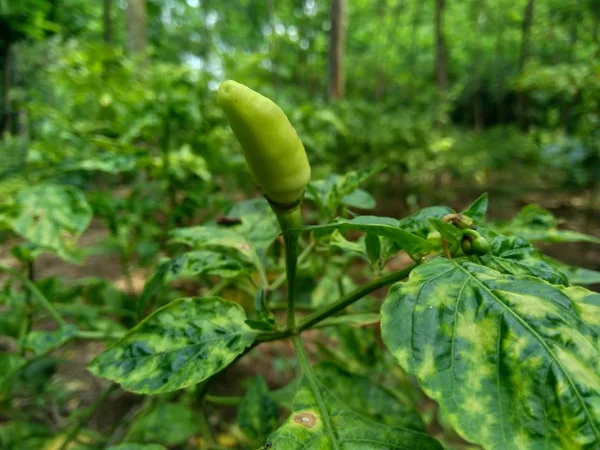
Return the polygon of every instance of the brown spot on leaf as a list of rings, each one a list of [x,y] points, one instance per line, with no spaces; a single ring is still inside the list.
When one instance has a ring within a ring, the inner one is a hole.
[[[316,422],[316,417],[314,414],[310,413],[302,413],[294,416],[294,421],[309,428],[311,428],[315,426]]]

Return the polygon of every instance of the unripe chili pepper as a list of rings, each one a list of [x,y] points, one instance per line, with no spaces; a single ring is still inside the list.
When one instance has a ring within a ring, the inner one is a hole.
[[[476,231],[471,229],[467,229],[463,231],[463,236],[462,240],[461,245],[463,252],[467,255],[486,255],[490,250],[489,242]]]
[[[302,198],[304,190],[310,179],[311,170],[303,144],[282,109],[271,100],[237,82],[229,80],[222,83],[217,94],[218,103],[224,111],[232,129],[241,145],[252,176],[267,198],[274,203],[284,207],[298,203]]]

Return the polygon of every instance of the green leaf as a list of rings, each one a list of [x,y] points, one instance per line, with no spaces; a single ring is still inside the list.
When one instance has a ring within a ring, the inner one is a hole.
[[[4,400],[5,397],[10,388],[13,379],[18,371],[26,362],[24,358],[16,354],[8,353],[0,353],[0,366],[2,369],[0,372],[0,400]]]
[[[10,420],[0,425],[0,448],[10,450],[40,450],[52,439],[50,430],[32,421]]]
[[[380,315],[377,313],[359,313],[355,314],[349,314],[336,316],[332,316],[320,322],[315,327],[320,328],[332,326],[347,325],[359,327],[369,325],[377,324],[380,320]]]
[[[454,247],[459,246],[463,238],[463,234],[461,230],[453,225],[449,223],[445,222],[441,219],[433,217],[428,220],[433,228],[440,233],[441,236],[450,244]]]
[[[276,429],[279,418],[279,408],[277,403],[270,395],[265,381],[261,376],[257,376],[254,381],[250,386],[238,409],[238,424],[246,436],[254,442],[261,442],[265,440],[270,433]]]
[[[274,238],[271,239],[261,234],[262,238],[258,243],[258,248],[243,235],[236,230],[229,228],[223,228],[215,226],[195,226],[197,227],[182,228],[173,230],[170,234],[172,243],[179,243],[187,245],[195,249],[207,249],[221,252],[225,252],[233,257],[240,258],[244,261],[253,264],[256,268],[260,268],[261,262],[257,250],[266,250],[265,244],[268,247]],[[242,228],[242,230],[247,232],[248,228]]]
[[[202,381],[226,367],[253,342],[257,333],[245,323],[246,317],[242,307],[237,304],[215,297],[200,298],[199,297],[178,299],[166,305],[147,317],[117,342],[95,358],[89,366],[89,370],[96,375],[119,383],[124,389],[141,394],[155,394],[172,391],[196,384]]]
[[[382,170],[382,166],[358,171],[351,171],[343,175],[333,174],[329,175],[326,179],[311,181],[307,189],[306,198],[315,201],[319,206],[322,213],[333,213],[343,203],[363,209],[372,209],[375,205],[375,200],[366,192],[357,188],[371,177]]]
[[[118,445],[109,447],[107,450],[166,450],[162,445],[154,444],[147,444],[127,443],[123,443]]]
[[[198,154],[194,153],[189,144],[183,144],[180,148],[169,152],[169,173],[175,178],[184,181],[192,174],[206,182],[210,181],[212,177],[205,159]],[[163,165],[164,161],[162,157],[157,157],[153,160],[155,165],[162,172],[164,169]]]
[[[32,351],[36,355],[48,352],[61,346],[75,336],[76,332],[76,327],[72,325],[68,325],[55,331],[47,331],[35,330],[30,332],[26,337],[24,345],[27,349]]]
[[[433,217],[440,219],[442,219],[449,214],[454,213],[453,209],[443,206],[434,206],[425,208],[399,221],[398,226],[403,229],[424,238],[426,238],[431,230],[429,219]]]
[[[47,184],[35,186],[20,192],[16,197],[17,211],[11,218],[11,226],[15,232],[34,244],[54,252],[62,258],[70,261],[77,260],[75,252],[75,244],[77,239],[89,225],[92,217],[92,211],[82,192],[74,187]]]
[[[575,285],[583,285],[600,284],[600,272],[593,270],[570,265],[544,255],[544,259],[554,268],[564,274],[567,278],[569,283]]]
[[[367,233],[365,239],[365,243],[366,251],[368,258],[371,263],[378,261],[381,255],[381,242],[379,236],[372,234]]]
[[[504,234],[512,235],[516,235],[531,241],[553,243],[576,242],[586,242],[600,244],[600,238],[588,235],[575,231],[558,229],[559,221],[548,211],[534,204],[523,208],[510,222],[497,226],[498,230]]]
[[[319,380],[336,398],[343,399],[346,406],[354,412],[377,423],[424,432],[425,427],[414,405],[403,403],[392,391],[373,381],[371,377],[356,375],[332,363],[327,362],[314,367]]]
[[[488,198],[487,193],[484,193],[476,200],[465,210],[461,213],[469,217],[477,224],[481,224],[485,219],[488,207]]]
[[[196,227],[181,228],[173,230],[170,234],[171,242],[176,243],[184,244],[196,249],[208,249],[218,251],[226,251],[240,256],[250,263],[253,259],[254,251],[247,239],[232,229],[226,228],[220,228],[212,226],[194,226]]]
[[[351,292],[356,286],[350,276],[340,273],[340,268],[330,265],[317,284],[311,294],[310,299],[311,306],[320,306],[328,304],[334,301],[342,296],[344,292]],[[343,291],[341,293],[340,286]]]
[[[329,245],[332,247],[337,248],[346,252],[356,253],[362,256],[367,257],[367,253],[365,243],[362,239],[355,241],[351,241],[347,239],[338,231],[334,231],[330,236]]]
[[[199,420],[194,410],[180,403],[163,403],[158,406],[147,414],[134,421],[125,440],[144,443],[158,443],[168,446],[172,446],[182,444],[190,437],[200,431],[199,426]],[[146,446],[141,446],[140,450],[155,450]],[[139,444],[121,444],[130,446]],[[138,450],[135,446],[131,450]]]
[[[372,195],[365,191],[361,189],[357,189],[342,198],[342,203],[347,206],[360,209],[367,210],[375,208],[376,204],[376,200]]]
[[[433,438],[424,433],[375,422],[356,413],[343,404],[330,390],[321,385],[321,391],[326,409],[330,416],[334,433],[333,437],[328,436],[320,412],[313,394],[307,384],[303,383],[295,395],[291,415],[281,427],[267,439],[275,450],[329,450],[333,449],[350,450],[388,450],[397,449],[442,450],[442,446]]]
[[[361,231],[388,238],[402,249],[406,251],[413,260],[418,261],[430,251],[432,244],[423,238],[409,232],[398,227],[398,221],[392,218],[372,216],[359,216],[351,220],[339,219],[329,224],[305,227],[305,229],[314,231],[318,235],[326,234],[335,230],[344,231]]]
[[[489,232],[483,231],[483,235],[487,238],[490,245],[490,253],[481,257],[481,261],[487,266],[503,273],[514,275],[531,275],[540,278],[553,284],[560,284],[567,285],[568,281],[563,273],[545,260],[545,256],[539,250],[523,239],[518,237],[508,237]]]
[[[240,218],[242,222],[240,225],[236,225],[231,228],[247,240],[259,253],[267,250],[280,233],[280,229],[275,215],[272,210],[263,214],[257,214],[247,215]]]
[[[175,258],[169,259],[160,263],[151,278],[146,284],[138,302],[137,311],[141,314],[145,306],[150,298],[157,294],[163,286],[173,281],[205,275],[216,275],[225,278],[232,278],[238,275],[244,268],[241,263],[225,254],[215,252],[208,250],[200,250],[185,253]]]
[[[73,170],[96,171],[117,174],[130,171],[135,168],[135,158],[133,155],[117,153],[112,153],[106,152],[95,158],[87,159],[70,164],[64,169],[69,170]]]
[[[579,287],[554,286],[536,278],[509,276],[462,259],[449,260],[438,258],[415,268],[407,281],[391,287],[382,309],[382,334],[385,344],[404,370],[416,376],[425,392],[440,404],[443,413],[463,438],[489,449],[595,448],[600,446],[600,383],[599,368],[600,295]]]

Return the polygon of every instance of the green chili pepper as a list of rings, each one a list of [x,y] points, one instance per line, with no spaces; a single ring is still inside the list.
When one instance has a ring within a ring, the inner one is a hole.
[[[471,229],[467,229],[463,231],[463,237],[461,245],[463,252],[467,255],[482,255],[487,254],[490,250],[489,242],[476,231]]]
[[[224,111],[232,129],[241,145],[253,179],[271,202],[284,207],[298,203],[302,198],[304,190],[310,179],[311,170],[303,144],[282,109],[269,99],[239,83],[230,80],[222,83],[217,94],[218,103]]]

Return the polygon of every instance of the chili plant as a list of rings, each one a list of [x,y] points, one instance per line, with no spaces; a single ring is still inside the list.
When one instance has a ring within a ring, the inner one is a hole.
[[[58,307],[31,281],[14,269],[2,268],[11,275],[21,279],[31,294],[27,324],[19,334],[18,352],[2,354],[4,369],[0,383],[4,397],[13,389],[14,378],[35,360],[74,339],[102,340],[108,345],[88,366],[92,374],[111,382],[94,403],[59,431],[58,448],[158,449],[167,446],[182,446],[191,435],[202,435],[195,448],[222,448],[227,445],[216,433],[224,427],[206,419],[213,405],[238,405],[238,448],[286,450],[301,449],[453,449],[468,442],[486,449],[600,449],[600,295],[577,285],[599,282],[598,272],[573,267],[546,256],[530,242],[600,242],[598,238],[560,229],[554,216],[535,205],[526,208],[508,223],[485,222],[489,198],[484,194],[460,212],[444,206],[426,208],[404,219],[352,214],[349,208],[371,209],[375,200],[359,186],[382,168],[361,170],[310,182],[310,167],[303,145],[282,110],[270,100],[240,84],[228,80],[219,89],[218,98],[241,145],[251,173],[266,198],[243,202],[218,219],[197,226],[173,229],[168,236],[175,255],[160,261],[137,301],[135,326],[106,327],[95,321],[66,320]],[[218,395],[213,389],[219,373],[273,341],[291,341],[301,374],[279,391],[270,391],[261,376],[249,383],[244,397]],[[84,427],[91,416],[118,389],[146,396],[120,432],[98,437]],[[203,280],[202,295],[174,298],[166,288],[173,281],[192,278]],[[0,434],[6,448],[35,448],[40,438],[31,430],[19,434],[13,430],[12,440]],[[36,305],[43,307],[58,324],[57,331],[30,331]],[[7,211],[5,221],[19,231],[24,212]],[[250,304],[228,300],[231,288],[252,299]],[[440,412],[433,420],[424,395],[438,403]],[[354,270],[370,278],[358,287],[349,275]],[[375,294],[388,289],[382,305]],[[15,434],[29,446],[17,447]],[[287,419],[280,419],[280,406],[287,410]],[[313,206],[302,214],[303,200]],[[172,401],[177,390],[180,402]]]

